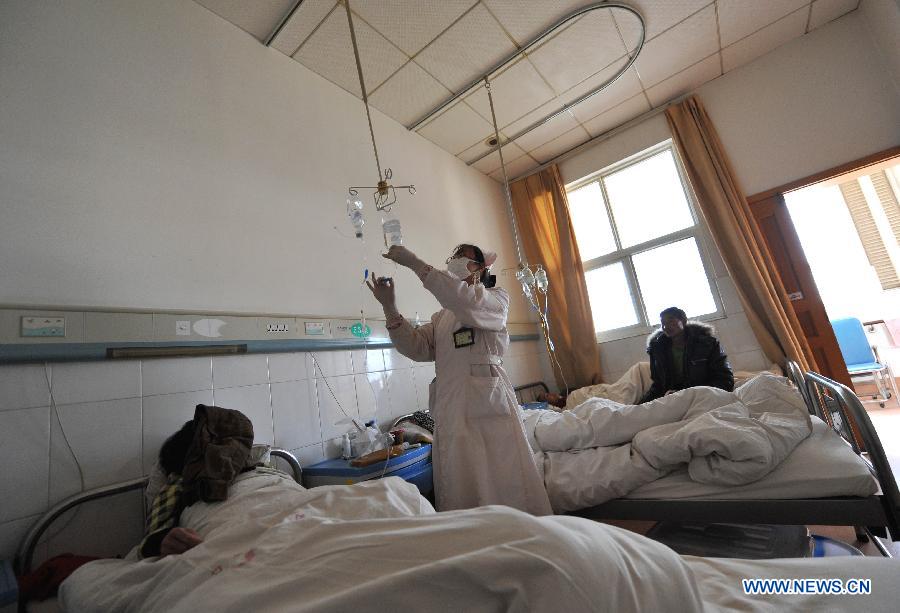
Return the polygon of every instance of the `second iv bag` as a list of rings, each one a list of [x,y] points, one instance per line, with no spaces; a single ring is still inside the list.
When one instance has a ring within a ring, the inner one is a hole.
[[[395,245],[402,245],[403,241],[400,220],[391,215],[384,219],[382,226],[385,239],[385,244],[387,248]]]

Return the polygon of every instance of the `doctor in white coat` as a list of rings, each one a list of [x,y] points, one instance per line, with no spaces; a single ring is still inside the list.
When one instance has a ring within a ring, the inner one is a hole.
[[[510,297],[504,289],[492,287],[494,278],[487,273],[497,256],[471,245],[459,245],[447,261],[447,270],[439,270],[428,265],[403,246],[393,246],[384,256],[416,273],[443,308],[431,317],[431,322],[415,328],[396,310],[393,280],[381,277],[368,286],[384,309],[391,340],[399,352],[415,361],[434,361],[437,374],[431,410],[435,423],[433,454],[436,507],[441,511],[495,504],[507,505],[536,515],[552,514],[552,509],[518,414],[514,390],[502,366],[502,358],[510,342],[506,325]]]

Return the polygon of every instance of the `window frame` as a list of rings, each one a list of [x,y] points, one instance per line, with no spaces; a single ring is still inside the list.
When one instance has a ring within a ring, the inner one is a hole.
[[[599,185],[617,249],[611,253],[581,262],[585,273],[618,262],[622,262],[631,295],[632,304],[639,321],[633,325],[597,332],[596,339],[599,343],[646,335],[659,328],[659,324],[645,317],[646,308],[632,259],[634,255],[690,238],[694,239],[697,245],[704,273],[716,308],[714,312],[692,318],[703,322],[725,318],[725,314],[721,298],[715,281],[716,277],[708,251],[708,233],[698,214],[695,195],[686,176],[682,162],[671,138],[617,162],[578,180],[564,186],[567,195],[571,192],[593,183]],[[621,240],[603,178],[648,159],[667,150],[671,152],[691,217],[693,225],[626,248],[621,248]]]

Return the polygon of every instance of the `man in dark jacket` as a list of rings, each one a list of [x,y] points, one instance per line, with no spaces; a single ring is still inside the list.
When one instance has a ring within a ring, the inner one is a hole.
[[[688,322],[685,312],[678,307],[670,307],[660,313],[662,327],[648,338],[647,352],[650,357],[652,385],[640,402],[647,402],[679,390],[697,386],[710,386],[730,391],[734,390],[734,377],[726,356],[709,325],[697,322]]]

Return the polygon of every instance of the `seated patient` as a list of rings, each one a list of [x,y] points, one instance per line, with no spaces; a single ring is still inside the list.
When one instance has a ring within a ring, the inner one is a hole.
[[[252,424],[248,418],[238,411],[200,404],[196,406],[194,419],[185,423],[181,429],[166,440],[159,451],[159,464],[169,480],[154,499],[148,521],[147,534],[140,546],[140,557],[163,556],[183,553],[203,541],[194,530],[177,526],[183,510],[198,501],[210,502],[226,500],[228,487],[239,473],[252,469],[250,453],[254,436]]]
[[[708,386],[730,391],[734,390],[734,377],[726,356],[711,327],[696,321],[689,322],[685,312],[677,307],[670,307],[660,312],[661,328],[648,338],[647,351],[650,357],[652,385],[640,402],[647,402],[676,391],[698,386]]]

